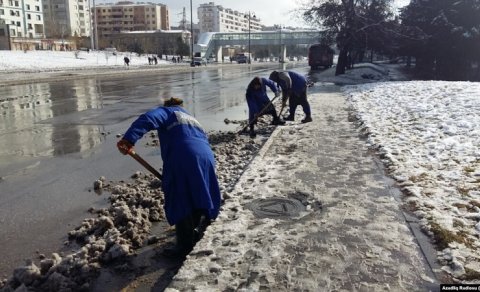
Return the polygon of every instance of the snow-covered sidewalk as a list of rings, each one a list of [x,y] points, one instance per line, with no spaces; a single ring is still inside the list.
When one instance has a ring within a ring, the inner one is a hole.
[[[401,203],[395,200],[392,183],[384,176],[383,171],[369,151],[366,142],[360,139],[358,131],[350,120],[345,97],[334,85],[324,85],[319,93],[309,95],[314,121],[304,125],[299,123],[302,108],[297,109],[297,121],[276,129],[265,146],[243,175],[233,192],[228,197],[218,220],[209,227],[204,237],[197,245],[173,280],[167,291],[256,291],[260,290],[279,291],[303,290],[308,291],[425,291],[438,289],[438,285],[399,207]]]

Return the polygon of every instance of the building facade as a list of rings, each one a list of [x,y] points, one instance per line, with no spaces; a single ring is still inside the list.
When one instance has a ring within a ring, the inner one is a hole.
[[[191,35],[189,31],[181,30],[170,30],[166,31],[158,30],[153,31],[126,31],[114,34],[104,37],[104,40],[117,50],[126,52],[129,51],[160,55],[182,55],[184,56],[189,55]]]
[[[237,11],[217,5],[213,1],[205,4],[200,5],[197,10],[199,22],[200,30],[201,33],[208,32],[239,32],[258,31],[262,31],[262,25],[259,18],[258,18],[251,12],[241,12]]]
[[[0,0],[0,24],[5,25],[8,29],[8,35],[12,38],[40,38],[45,37],[44,32],[44,21],[42,11],[42,5],[40,0]]]
[[[167,6],[162,4],[148,3],[119,2],[115,4],[104,4],[96,6],[94,12],[94,23],[96,22],[98,37],[107,37],[121,32],[122,31],[142,31],[169,30],[170,28],[169,12]]]
[[[61,39],[73,36],[82,37],[87,37],[91,35],[91,23],[89,4],[89,0],[43,0],[43,12],[45,20],[45,33],[48,38],[57,38]]]

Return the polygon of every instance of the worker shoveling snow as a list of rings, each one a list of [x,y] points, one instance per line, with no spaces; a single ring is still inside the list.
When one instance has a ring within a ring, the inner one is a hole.
[[[60,291],[64,290],[81,291],[91,291],[90,283],[98,276],[101,267],[112,267],[126,271],[136,269],[129,265],[129,261],[139,248],[154,244],[161,252],[173,239],[151,233],[155,222],[165,222],[165,215],[163,209],[163,194],[160,187],[161,181],[146,170],[137,172],[132,175],[132,181],[126,182],[114,182],[102,177],[94,182],[96,188],[110,193],[110,207],[99,209],[90,208],[89,212],[95,217],[85,219],[81,225],[68,233],[69,241],[65,244],[73,248],[80,245],[73,253],[55,253],[48,257],[41,255],[38,259],[26,261],[26,265],[15,269],[11,278],[0,282],[3,291],[12,291],[20,287],[38,289],[44,291]],[[232,132],[218,132],[209,134],[209,140],[217,162],[217,172],[221,190],[224,200],[229,198],[229,194],[240,176],[272,131],[274,127],[266,126],[265,122],[261,131],[262,137],[254,140],[242,135],[238,135]],[[149,135],[146,145],[155,145],[156,135]],[[172,236],[172,232],[166,232]]]

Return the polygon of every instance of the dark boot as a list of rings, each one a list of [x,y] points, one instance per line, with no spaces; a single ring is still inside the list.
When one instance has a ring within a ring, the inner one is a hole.
[[[255,129],[254,131],[254,127],[252,124],[250,127],[250,133],[249,131],[250,137],[251,138],[255,138],[256,136]]]
[[[280,118],[277,116],[275,117],[274,117],[271,124],[274,125],[284,125],[285,123],[285,121],[284,121]]]
[[[171,248],[167,248],[163,251],[163,255],[169,258],[176,258],[180,259],[183,258],[192,250],[195,243],[195,237],[194,228],[195,228],[193,220],[192,215],[190,215],[183,219],[175,225],[176,239],[176,245]]]
[[[312,119],[310,115],[307,115],[302,121],[301,119],[301,123],[305,123],[312,122]]]

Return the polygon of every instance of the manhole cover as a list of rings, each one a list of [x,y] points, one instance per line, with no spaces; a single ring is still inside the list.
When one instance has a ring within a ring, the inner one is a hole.
[[[297,217],[299,216],[301,212],[306,210],[306,207],[299,201],[294,199],[282,198],[269,198],[267,199],[258,199],[250,203],[248,207],[254,214],[256,217],[263,218],[268,218],[283,219]]]

